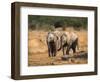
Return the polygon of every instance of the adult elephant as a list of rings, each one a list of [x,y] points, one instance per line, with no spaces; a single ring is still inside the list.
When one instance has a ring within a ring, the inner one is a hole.
[[[68,33],[70,32],[63,32],[61,37],[60,38],[60,45],[61,45],[59,49],[60,51],[62,48],[63,54],[64,55],[68,54],[66,55],[68,55],[71,48],[73,51],[73,53],[76,53],[76,46],[79,50],[78,41],[78,37],[74,32]]]
[[[49,32],[47,35],[46,40],[48,48],[48,51],[49,57],[55,57],[57,53],[57,42],[58,38],[54,32]]]

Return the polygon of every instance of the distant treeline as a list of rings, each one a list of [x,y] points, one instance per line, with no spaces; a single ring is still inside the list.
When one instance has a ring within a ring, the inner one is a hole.
[[[76,29],[82,29],[80,28],[87,29],[87,22],[88,24],[87,19],[86,17],[70,17],[56,16],[46,16],[32,15],[28,15],[28,25],[29,29],[36,30],[42,30],[40,29],[47,30],[54,30],[56,28],[62,27],[60,28],[64,29],[68,27],[72,27]]]

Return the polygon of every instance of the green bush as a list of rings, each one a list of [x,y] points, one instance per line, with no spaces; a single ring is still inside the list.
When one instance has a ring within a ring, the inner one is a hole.
[[[82,29],[87,29],[87,18],[83,17],[68,17],[54,16],[43,16],[33,15],[29,15],[28,18],[28,25],[29,29],[36,30],[46,30],[46,31],[50,30],[54,30],[55,28],[56,26],[57,28],[57,25],[55,26],[56,23],[58,23],[58,28],[59,26],[62,27],[63,31],[66,27],[70,26],[76,28],[74,29],[79,29],[84,28]]]

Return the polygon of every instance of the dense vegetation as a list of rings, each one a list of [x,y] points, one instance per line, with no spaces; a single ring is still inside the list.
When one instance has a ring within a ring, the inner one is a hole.
[[[87,29],[87,18],[83,17],[85,18],[81,17],[68,17],[54,16],[41,16],[37,15],[39,16],[35,15],[28,15],[28,25],[29,29],[36,30],[42,30],[40,29],[47,30],[54,30],[55,28],[59,28],[60,27],[64,29],[68,27],[72,27],[76,29],[82,29],[80,28]]]

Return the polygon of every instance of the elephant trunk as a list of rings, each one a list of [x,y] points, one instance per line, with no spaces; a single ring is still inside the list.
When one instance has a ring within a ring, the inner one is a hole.
[[[58,50],[59,52],[62,48],[62,40],[60,36],[59,42],[59,46]]]

